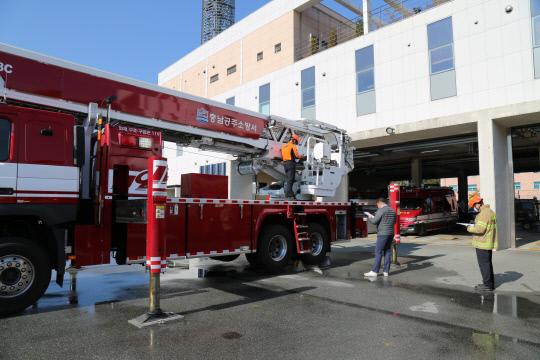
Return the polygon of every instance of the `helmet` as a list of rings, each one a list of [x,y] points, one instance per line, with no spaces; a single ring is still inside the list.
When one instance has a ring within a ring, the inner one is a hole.
[[[293,134],[292,137],[294,139],[298,142],[299,142],[299,137],[295,134]]]
[[[475,204],[483,201],[483,199],[477,195],[474,195],[469,201],[469,208],[472,208]]]

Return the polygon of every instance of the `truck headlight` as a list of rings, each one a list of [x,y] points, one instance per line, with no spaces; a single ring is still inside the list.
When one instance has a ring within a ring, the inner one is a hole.
[[[408,222],[414,222],[418,219],[415,217],[411,217],[413,218],[408,218]]]

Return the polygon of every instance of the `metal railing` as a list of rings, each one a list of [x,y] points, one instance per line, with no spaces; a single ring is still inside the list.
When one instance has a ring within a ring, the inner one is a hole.
[[[453,0],[386,0],[386,4],[371,11],[369,15],[372,21],[372,31],[402,20],[409,17],[428,10],[437,6]]]
[[[363,21],[361,16],[360,16],[351,20],[348,20],[325,32],[317,34],[312,34],[310,39],[301,42],[295,46],[295,61],[297,61],[325,50],[332,47],[350,40],[362,35],[363,35]]]
[[[364,34],[364,21],[361,15],[358,17],[344,22],[326,32],[316,34],[312,34],[310,39],[301,42],[295,46],[295,62],[355,38]],[[371,11],[369,15],[372,25],[371,31],[376,30],[419,13],[420,13],[453,0],[386,0],[386,4]]]

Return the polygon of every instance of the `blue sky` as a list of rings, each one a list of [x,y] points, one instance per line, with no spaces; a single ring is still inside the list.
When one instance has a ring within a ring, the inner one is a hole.
[[[2,15],[0,19],[0,42],[54,57],[156,84],[158,73],[199,46],[200,42],[201,0],[156,0],[152,2],[136,0],[94,0],[90,1],[72,0],[5,0],[0,2],[2,9]],[[236,0],[236,23],[271,0]],[[351,18],[355,15],[333,2],[326,0],[324,4]]]

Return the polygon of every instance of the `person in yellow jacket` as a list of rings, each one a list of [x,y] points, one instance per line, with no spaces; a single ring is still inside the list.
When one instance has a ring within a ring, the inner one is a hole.
[[[300,159],[303,157],[298,154],[296,146],[299,142],[299,137],[295,134],[293,134],[290,140],[282,149],[282,157],[284,164],[287,182],[285,190],[285,196],[290,200],[294,200],[295,196],[292,190],[292,188],[295,178],[295,173],[296,159]]]
[[[495,289],[494,276],[492,261],[492,251],[498,249],[497,224],[497,219],[496,215],[491,209],[489,205],[483,205],[483,199],[476,195],[469,200],[469,207],[474,208],[475,211],[479,212],[475,219],[475,223],[467,228],[468,232],[473,233],[472,244],[476,249],[477,258],[481,274],[482,274],[483,283],[475,286],[475,290],[482,291],[492,291]]]

